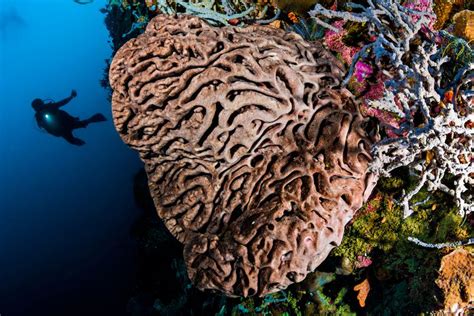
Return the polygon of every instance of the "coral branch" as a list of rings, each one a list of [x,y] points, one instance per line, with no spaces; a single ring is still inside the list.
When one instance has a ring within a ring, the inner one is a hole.
[[[474,244],[474,238],[470,238],[466,240],[460,241],[441,243],[435,243],[437,244],[423,242],[417,238],[413,237],[408,237],[408,240],[420,246],[427,248],[434,248],[438,249],[447,248],[451,248],[461,246],[470,245]]]
[[[219,13],[210,9],[200,7],[192,3],[179,0],[175,0],[176,3],[186,9],[186,14],[194,15],[204,19],[212,25],[229,25],[229,20],[242,18],[247,16],[256,8],[252,6],[242,12],[229,15]]]

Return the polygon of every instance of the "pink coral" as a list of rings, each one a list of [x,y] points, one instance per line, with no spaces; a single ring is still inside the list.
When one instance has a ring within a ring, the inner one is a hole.
[[[369,116],[375,117],[380,120],[379,121],[392,128],[387,128],[385,131],[389,137],[398,137],[401,136],[397,134],[391,129],[398,129],[400,126],[400,120],[397,116],[392,113],[375,108],[368,106],[365,104],[361,105],[366,108],[365,109],[365,114]]]
[[[357,95],[362,97],[362,103],[361,110],[366,115],[375,117],[381,121],[381,123],[387,127],[386,131],[389,137],[394,137],[401,136],[396,134],[394,130],[400,128],[401,119],[395,114],[370,106],[370,101],[379,100],[384,97],[385,85],[384,83],[388,78],[367,63],[359,60],[355,65],[353,75],[349,83],[350,88]],[[347,45],[343,42],[343,38],[347,35],[347,30],[344,29],[345,20],[339,20],[331,24],[339,31],[326,30],[324,39],[326,46],[331,50],[339,54],[342,60],[347,64],[351,64],[355,55],[360,49],[359,47],[352,47]],[[432,0],[408,0],[403,4],[406,8],[417,11],[432,13]],[[420,18],[415,14],[410,14],[411,19],[415,22]],[[435,20],[431,19],[427,27],[432,29]],[[375,82],[366,79],[374,75],[375,73]],[[373,41],[377,39],[374,36],[369,40]]]
[[[361,48],[355,47],[351,47],[344,44],[343,39],[347,32],[343,27],[345,22],[342,19],[331,24],[340,31],[336,32],[330,30],[326,31],[324,39],[326,44],[329,49],[341,55],[343,61],[348,64],[351,64],[354,56]]]
[[[434,29],[434,25],[436,21],[436,16],[433,11],[432,6],[433,8],[433,4],[431,0],[408,0],[403,3],[403,6],[409,9],[425,13],[429,13],[433,15],[429,18],[428,16],[429,22],[427,26],[432,32]],[[419,19],[419,15],[415,14],[411,14],[409,15],[412,20],[412,21],[416,23]]]
[[[392,130],[400,128],[401,119],[393,113],[376,108],[369,105],[371,101],[378,100],[384,97],[385,85],[384,83],[387,78],[382,73],[377,74],[375,83],[369,83],[368,90],[363,96],[363,101],[361,106],[361,110],[363,114],[377,118],[382,124],[388,127],[386,130],[388,137],[395,137],[399,136]],[[395,98],[396,105],[401,109],[402,107],[397,103],[398,99]]]
[[[364,95],[364,99],[369,100],[377,100],[383,97],[385,89],[385,85],[384,83],[386,79],[386,76],[379,74],[378,74],[376,79],[376,83],[372,84],[370,84],[368,92]]]
[[[358,268],[364,268],[370,266],[373,262],[370,257],[364,256],[359,256],[358,255],[357,260],[355,263],[355,267]]]

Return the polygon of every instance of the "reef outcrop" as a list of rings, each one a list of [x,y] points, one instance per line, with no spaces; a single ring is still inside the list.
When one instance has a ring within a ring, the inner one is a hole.
[[[444,256],[441,261],[441,265],[436,283],[440,288],[444,295],[444,305],[446,314],[460,315],[470,307],[471,309],[474,299],[474,254],[462,248],[459,248]]]
[[[125,143],[137,151],[145,164],[151,193],[158,213],[172,234],[182,243],[189,276],[198,288],[220,291],[229,296],[263,295],[277,291],[302,280],[326,258],[331,249],[341,242],[345,226],[371,192],[376,180],[368,171],[371,144],[379,138],[371,130],[369,121],[361,116],[352,94],[341,86],[343,73],[342,64],[318,43],[308,43],[296,34],[262,26],[214,28],[197,18],[183,15],[178,17],[156,16],[148,25],[145,33],[126,43],[116,54],[111,65],[109,76],[113,90],[112,107],[115,126]]]

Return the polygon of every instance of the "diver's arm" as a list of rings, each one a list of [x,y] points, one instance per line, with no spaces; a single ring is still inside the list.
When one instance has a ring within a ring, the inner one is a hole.
[[[49,104],[48,105],[49,108],[54,109],[58,109],[63,106],[69,103],[73,98],[77,96],[77,92],[74,90],[72,90],[71,95],[68,97],[58,102],[53,103]]]

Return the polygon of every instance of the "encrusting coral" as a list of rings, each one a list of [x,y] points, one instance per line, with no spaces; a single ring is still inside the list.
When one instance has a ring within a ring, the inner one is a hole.
[[[468,10],[464,10],[454,15],[453,20],[454,27],[453,34],[459,37],[463,38],[468,42],[474,41],[474,11]]]
[[[452,15],[456,12],[456,8],[461,8],[464,4],[465,0],[434,0],[433,6],[433,10],[437,17],[436,22],[433,27],[438,30],[443,29],[449,20]]]
[[[159,16],[151,21],[144,34],[124,45],[115,56],[110,69],[114,122],[123,140],[139,152],[147,170],[150,188],[158,213],[172,234],[185,245],[184,254],[190,278],[200,288],[218,290],[232,296],[262,295],[280,290],[292,283],[300,281],[323,261],[333,247],[339,244],[343,236],[344,227],[371,192],[376,179],[367,170],[371,158],[369,151],[376,136],[371,133],[371,124],[360,115],[349,91],[340,87],[343,71],[339,62],[318,44],[306,42],[296,34],[261,26],[214,28],[197,18],[182,15],[175,18]]]
[[[437,278],[436,283],[441,289],[444,295],[444,305],[446,313],[459,314],[459,312],[465,311],[469,304],[474,308],[474,254],[462,248],[455,250],[442,258],[439,277]]]

